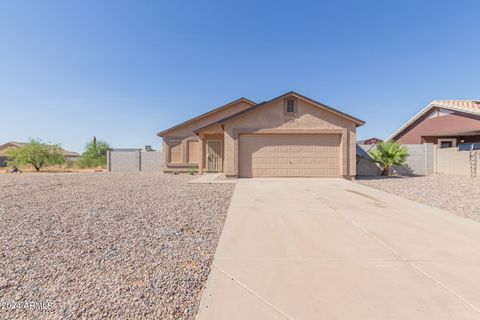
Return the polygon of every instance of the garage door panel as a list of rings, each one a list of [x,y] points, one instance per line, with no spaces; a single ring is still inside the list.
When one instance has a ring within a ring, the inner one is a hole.
[[[303,158],[303,160],[302,158],[303,164],[312,164],[314,163],[314,159],[311,157],[307,157],[309,158]]]
[[[327,168],[327,175],[330,176],[338,176],[339,174],[339,170],[336,168]]]
[[[327,160],[327,164],[332,164],[337,165],[338,161],[339,160],[335,157],[328,157]]]
[[[264,176],[277,176],[277,169],[275,168],[266,168],[264,171]]]
[[[312,176],[325,177],[331,176],[338,177],[340,170],[340,135],[335,135],[319,134],[315,135],[291,134],[276,134],[264,135],[246,134],[240,135],[239,148],[239,175],[242,177],[308,177]]]

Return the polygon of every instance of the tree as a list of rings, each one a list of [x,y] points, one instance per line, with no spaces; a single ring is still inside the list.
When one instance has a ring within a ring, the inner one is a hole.
[[[369,153],[373,162],[377,163],[383,170],[382,172],[382,176],[388,176],[391,167],[397,165],[401,165],[405,164],[407,157],[409,156],[408,149],[400,144],[395,142],[383,142],[378,144],[376,148]]]
[[[83,168],[104,167],[106,166],[106,157],[107,151],[111,148],[107,142],[98,140],[94,136],[92,141],[88,142],[86,146],[85,151],[82,155],[78,161],[78,165]]]
[[[7,151],[7,156],[11,165],[32,165],[38,173],[43,166],[57,165],[65,163],[65,158],[61,148],[57,145],[49,145],[42,142],[38,139],[31,139],[27,143],[19,148]]]

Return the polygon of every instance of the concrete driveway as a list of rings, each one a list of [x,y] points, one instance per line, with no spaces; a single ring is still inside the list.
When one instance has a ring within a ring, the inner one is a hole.
[[[338,179],[249,179],[238,181],[197,317],[201,320],[230,319],[382,319],[480,319],[480,223],[347,181]]]

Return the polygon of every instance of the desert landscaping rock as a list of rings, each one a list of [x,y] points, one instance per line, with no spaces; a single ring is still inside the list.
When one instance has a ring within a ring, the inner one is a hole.
[[[431,175],[429,176],[407,177],[358,177],[357,182],[377,189],[395,194],[402,197],[435,207],[440,208],[465,217],[480,221],[480,178],[471,178],[466,176],[444,175]]]
[[[187,184],[192,176],[136,173],[24,174],[0,174],[0,289],[0,319],[194,319],[203,287],[207,278],[233,190],[233,185],[221,184]]]

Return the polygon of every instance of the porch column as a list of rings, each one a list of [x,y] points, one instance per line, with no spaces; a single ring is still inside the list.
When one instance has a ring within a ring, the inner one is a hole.
[[[203,174],[204,163],[205,155],[204,156],[205,144],[204,146],[205,142],[204,135],[202,134],[199,135],[200,141],[200,157],[199,166],[198,171],[199,169],[199,174]]]

